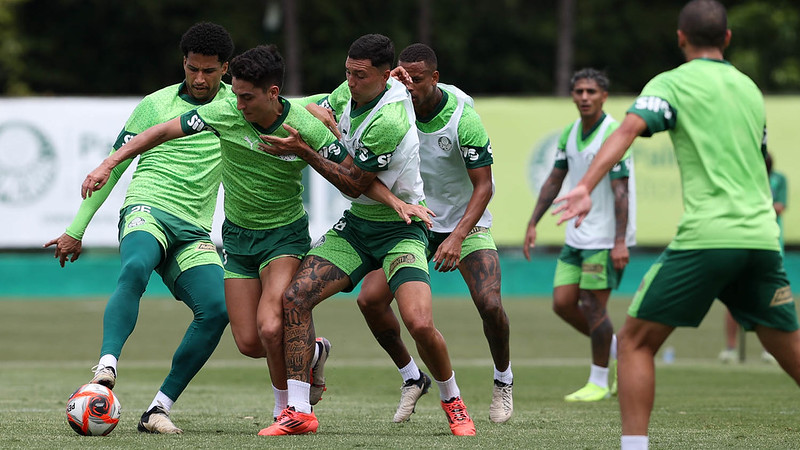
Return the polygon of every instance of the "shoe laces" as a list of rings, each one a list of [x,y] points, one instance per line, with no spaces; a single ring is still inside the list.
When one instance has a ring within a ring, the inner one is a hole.
[[[460,398],[455,398],[450,401],[444,403],[449,418],[454,422],[463,422],[469,420],[469,417],[465,406]]]

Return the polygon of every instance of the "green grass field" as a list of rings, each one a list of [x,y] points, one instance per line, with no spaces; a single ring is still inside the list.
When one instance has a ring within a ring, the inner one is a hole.
[[[180,436],[147,435],[136,432],[137,421],[159,387],[190,314],[182,304],[168,299],[144,299],[138,325],[122,355],[116,392],[124,409],[120,424],[108,437],[80,437],[66,423],[64,408],[68,395],[91,377],[89,369],[95,363],[100,343],[103,300],[2,300],[0,308],[0,448],[308,448],[500,448],[586,449],[619,447],[619,408],[614,400],[590,404],[566,404],[561,397],[586,383],[589,361],[589,343],[554,315],[547,299],[506,298],[505,303],[512,325],[512,359],[515,376],[515,412],[508,424],[492,424],[488,418],[492,369],[477,313],[467,298],[436,298],[435,305],[436,323],[448,342],[460,388],[479,432],[475,438],[451,437],[435,388],[421,400],[411,421],[402,425],[390,422],[399,396],[400,377],[369,333],[351,297],[326,300],[315,312],[317,331],[334,344],[326,371],[328,390],[316,410],[321,426],[317,435],[266,438],[255,435],[271,421],[272,397],[264,362],[239,356],[228,331],[213,357],[174,406],[172,418],[186,432]],[[657,363],[657,395],[651,426],[651,448],[798,448],[799,436],[797,387],[778,367],[759,362],[760,347],[754,334],[747,337],[747,363],[723,366],[715,359],[723,343],[721,306],[716,305],[700,329],[680,329],[666,342],[676,350],[675,364]],[[616,327],[622,324],[627,300],[613,299],[609,308]]]

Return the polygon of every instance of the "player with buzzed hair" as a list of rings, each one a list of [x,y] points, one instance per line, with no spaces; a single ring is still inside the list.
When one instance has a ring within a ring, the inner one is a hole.
[[[405,48],[398,57],[398,66],[391,74],[403,81],[410,92],[416,116],[415,124],[420,142],[420,171],[424,184],[426,203],[436,215],[429,233],[428,255],[434,262],[436,269],[443,272],[459,270],[468,287],[483,322],[483,328],[494,363],[493,395],[488,416],[494,423],[506,422],[513,413],[513,375],[511,370],[509,344],[509,322],[501,301],[499,256],[490,230],[492,218],[487,206],[495,191],[491,168],[493,161],[491,145],[485,129],[473,107],[472,99],[456,87],[439,83],[438,61],[434,50],[425,44],[417,43]],[[393,297],[381,270],[368,274],[358,297],[358,304],[374,336],[396,364],[403,380],[400,401],[393,420],[400,423],[410,419],[419,398],[427,392],[431,382],[429,376],[420,370],[401,339],[399,323],[391,307]]]
[[[265,151],[281,154],[298,154],[353,201],[344,215],[308,254],[284,295],[284,335],[289,381],[289,407],[277,422],[263,431],[266,436],[316,432],[319,424],[309,404],[311,346],[314,341],[313,307],[337,292],[351,290],[369,273],[377,269],[382,270],[393,294],[397,299],[401,315],[440,390],[441,405],[446,414],[451,431],[454,435],[475,435],[475,427],[462,400],[444,339],[433,324],[431,291],[425,250],[427,243],[426,228],[419,222],[397,221],[397,214],[385,206],[369,200],[361,195],[365,187],[377,179],[403,201],[416,205],[425,201],[419,168],[419,142],[414,124],[414,112],[411,97],[403,85],[389,76],[394,59],[394,45],[388,37],[376,33],[357,38],[350,47],[345,64],[347,81],[321,100],[336,116],[342,139],[355,164],[350,168],[330,164],[313,152],[293,130],[289,139],[264,138],[272,146],[262,145]],[[371,280],[365,279],[363,289],[370,289]]]
[[[576,217],[579,226],[593,206],[590,192],[638,136],[648,136],[666,130],[670,134],[681,175],[684,210],[675,238],[645,275],[629,307],[625,323],[619,332],[619,396],[622,430],[621,445],[624,450],[649,448],[648,431],[655,395],[654,355],[677,326],[697,327],[718,297],[746,330],[755,330],[762,344],[796,383],[800,384],[800,333],[796,307],[780,253],[779,234],[764,158],[766,147],[766,118],[762,93],[753,81],[722,58],[731,38],[724,6],[715,0],[693,0],[685,5],[678,16],[677,40],[687,62],[674,69],[660,74],[647,83],[617,130],[607,139],[577,187],[555,202],[565,201],[555,212],[563,212],[560,222]]]
[[[601,184],[591,195],[596,206],[582,227],[567,226],[565,244],[558,258],[554,279],[553,308],[556,314],[582,334],[590,338],[592,361],[587,384],[563,398],[569,402],[592,402],[606,399],[616,392],[616,374],[612,366],[616,363],[617,345],[612,324],[607,312],[607,304],[612,289],[617,288],[629,259],[629,247],[635,245],[635,183],[632,153],[628,151],[602,179]],[[554,167],[542,186],[526,231],[523,249],[524,256],[530,260],[530,249],[534,247],[537,235],[536,226],[553,202],[566,180],[568,188],[575,186],[604,142],[620,124],[604,111],[604,104],[608,97],[609,79],[604,73],[591,67],[575,72],[570,81],[571,95],[581,117],[563,129],[558,143]]]
[[[178,434],[183,432],[169,418],[170,408],[214,351],[228,322],[224,295],[222,266],[210,233],[221,177],[219,140],[208,133],[170,142],[160,142],[156,148],[139,159],[121,209],[119,231],[121,268],[117,285],[105,308],[101,354],[92,382],[112,388],[116,385],[118,358],[137,321],[140,301],[153,271],[158,273],[172,294],[192,310],[194,317],[173,357],[171,370],[138,424],[139,432]],[[113,146],[112,157],[125,148],[127,143],[152,126],[180,115],[201,105],[213,103],[233,96],[230,86],[221,81],[234,50],[232,39],[222,26],[210,23],[199,23],[188,29],[180,41],[185,79],[180,83],[166,87],[145,97],[135,108]],[[65,261],[75,262],[82,252],[81,240],[88,224],[132,161],[128,158],[109,172],[110,181],[94,195],[82,202],[74,220],[63,235],[44,246],[56,245],[55,255],[63,268]]]

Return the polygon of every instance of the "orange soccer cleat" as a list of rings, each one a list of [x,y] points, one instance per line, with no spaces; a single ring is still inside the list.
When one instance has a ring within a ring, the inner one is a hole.
[[[441,405],[447,416],[451,431],[454,435],[461,436],[471,436],[476,434],[476,429],[474,423],[469,415],[461,397],[456,397],[446,401],[442,401]]]
[[[260,436],[296,435],[299,434],[316,433],[319,423],[313,411],[308,414],[296,411],[293,406],[283,410],[281,414],[273,424],[268,427],[261,430],[258,434]]]

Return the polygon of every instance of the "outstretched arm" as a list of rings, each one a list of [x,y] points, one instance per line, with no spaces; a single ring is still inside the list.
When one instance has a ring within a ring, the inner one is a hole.
[[[568,171],[566,169],[554,168],[540,189],[539,195],[527,228],[523,248],[523,253],[526,259],[530,260],[530,250],[535,246],[536,234],[536,226],[553,202],[561,188],[564,180]]]
[[[555,199],[555,203],[562,203],[553,211],[554,215],[562,214],[558,220],[558,225],[577,216],[576,227],[580,225],[591,208],[591,201],[589,194],[600,181],[622,157],[633,141],[647,129],[647,124],[639,115],[628,113],[619,128],[613,132],[603,144],[595,157],[586,173],[579,182],[576,187],[562,197]]]
[[[135,136],[118,150],[107,157],[98,167],[88,174],[81,187],[81,195],[84,199],[91,196],[93,192],[98,190],[104,186],[108,180],[112,170],[119,164],[167,141],[187,135],[183,132],[179,117],[152,127]]]

